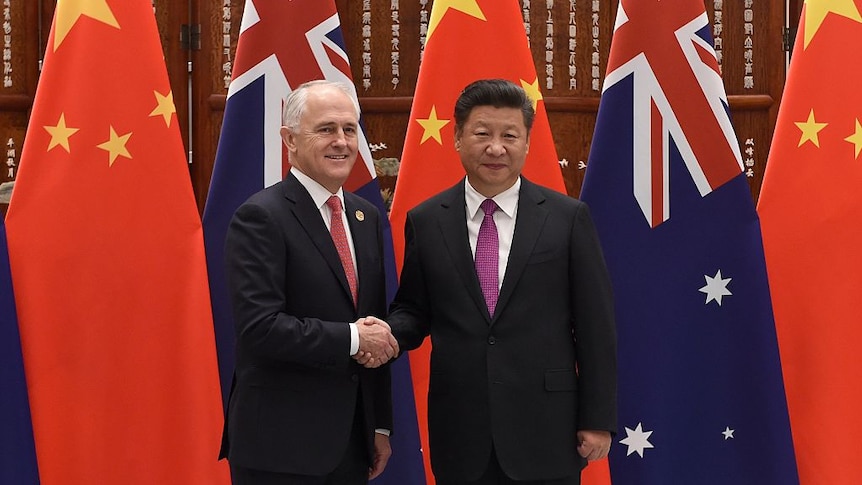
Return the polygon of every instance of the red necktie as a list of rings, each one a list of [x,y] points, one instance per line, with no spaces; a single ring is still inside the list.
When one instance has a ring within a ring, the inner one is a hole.
[[[475,265],[480,284],[490,315],[493,317],[498,297],[499,259],[499,245],[497,228],[492,215],[498,208],[497,204],[491,199],[486,199],[481,205],[484,215],[478,234],[475,258]]]
[[[345,230],[342,219],[342,212],[341,201],[337,196],[333,195],[328,199],[326,203],[330,208],[332,212],[330,232],[346,275],[353,301],[355,306],[357,299],[357,282],[356,275]]]

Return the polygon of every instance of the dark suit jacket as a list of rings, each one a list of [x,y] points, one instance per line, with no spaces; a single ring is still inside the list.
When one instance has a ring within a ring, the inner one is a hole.
[[[373,429],[392,427],[389,368],[369,370],[357,365],[349,355],[350,337],[348,323],[367,315],[384,316],[386,303],[380,214],[374,206],[355,195],[345,192],[345,208],[355,248],[358,280],[358,306],[354,309],[346,277],[330,234],[311,196],[293,175],[251,197],[235,212],[226,237],[226,271],[233,305],[237,337],[235,374],[226,419],[222,451],[234,465],[269,471],[317,476],[331,472],[343,457],[352,426],[357,397],[361,396],[368,447],[373,450]]]
[[[428,419],[432,467],[438,479],[475,480],[486,467],[493,444],[503,471],[516,480],[535,480],[577,475],[584,462],[577,453],[576,432],[580,429],[616,431],[616,342],[611,285],[599,243],[587,206],[580,201],[536,185],[522,178],[514,237],[494,317],[490,317],[481,292],[468,239],[463,181],[416,207],[407,214],[405,259],[399,289],[388,319],[403,351],[416,348],[429,333],[432,341]]]

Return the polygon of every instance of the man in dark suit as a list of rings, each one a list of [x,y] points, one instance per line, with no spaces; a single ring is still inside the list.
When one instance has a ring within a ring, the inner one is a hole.
[[[221,456],[229,459],[234,484],[334,485],[363,484],[383,471],[391,452],[388,436],[392,422],[389,368],[364,369],[350,356],[359,355],[379,366],[399,352],[386,323],[370,316],[385,314],[386,306],[380,213],[373,205],[342,189],[358,155],[359,106],[348,87],[322,80],[298,86],[286,100],[281,131],[292,167],[286,179],[250,197],[234,214],[226,238],[227,274],[236,325],[236,369],[228,407]]]
[[[587,205],[575,199],[536,185],[520,176],[526,157],[534,112],[531,102],[521,88],[505,80],[481,80],[466,87],[455,105],[455,141],[467,178],[409,211],[405,227],[406,247],[400,287],[387,319],[403,351],[416,348],[429,333],[432,341],[428,419],[432,465],[438,484],[577,484],[585,462],[606,457],[616,428],[616,341],[611,284]]]

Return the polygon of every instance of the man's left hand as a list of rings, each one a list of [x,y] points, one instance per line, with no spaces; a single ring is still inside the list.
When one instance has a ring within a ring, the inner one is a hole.
[[[611,434],[607,431],[585,430],[577,431],[578,444],[578,451],[581,456],[589,461],[597,460],[607,457],[611,443]]]
[[[375,433],[374,442],[375,451],[371,466],[369,470],[369,481],[380,475],[384,470],[392,453],[389,437],[380,433]]]

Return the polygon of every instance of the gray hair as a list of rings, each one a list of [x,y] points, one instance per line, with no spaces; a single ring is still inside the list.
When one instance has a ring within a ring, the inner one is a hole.
[[[285,101],[282,114],[282,124],[290,130],[295,132],[298,127],[307,102],[308,93],[310,88],[323,87],[327,86],[340,90],[348,95],[354,106],[356,111],[357,119],[361,113],[358,101],[351,87],[339,82],[324,80],[314,80],[302,84],[291,92],[290,92]]]

